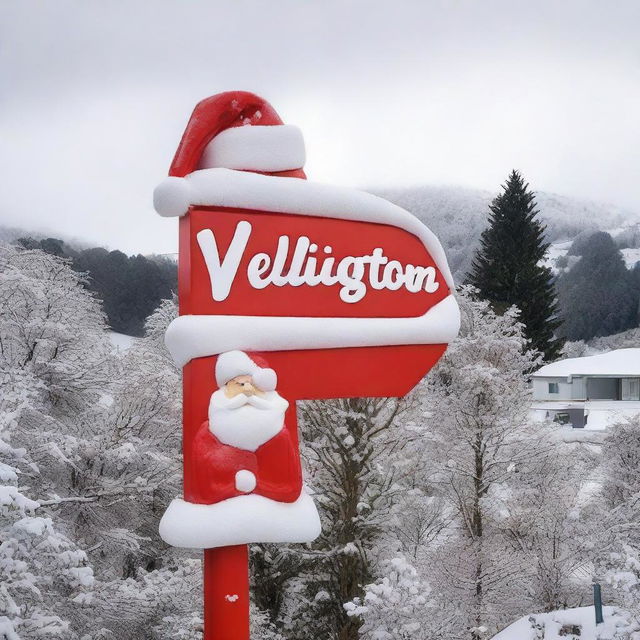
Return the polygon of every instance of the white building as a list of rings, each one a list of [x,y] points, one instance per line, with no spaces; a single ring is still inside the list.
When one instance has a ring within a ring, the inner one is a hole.
[[[568,359],[545,365],[532,376],[534,414],[538,419],[551,418],[562,424],[570,425],[576,428],[603,429],[625,417],[640,413],[640,347],[617,350],[592,356]]]

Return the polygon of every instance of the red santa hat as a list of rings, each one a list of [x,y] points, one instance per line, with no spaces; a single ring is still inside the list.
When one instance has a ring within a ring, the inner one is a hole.
[[[284,124],[269,102],[251,93],[240,91],[220,93],[197,104],[188,123],[169,170],[169,176],[157,186],[154,192],[154,207],[160,215],[170,217],[182,215],[188,210],[192,195],[183,177],[202,169],[222,168],[260,173],[284,177],[306,178],[303,168],[305,161],[305,148],[302,133],[298,127]]]
[[[266,361],[258,356],[253,355],[249,356],[247,353],[237,350],[221,353],[217,360],[215,370],[216,381],[219,387],[223,387],[229,380],[242,375],[251,375],[254,384],[261,390],[268,392],[275,390],[277,385],[277,376],[274,370],[266,366]]]
[[[263,99],[251,93],[240,91],[233,91],[219,94],[201,101],[196,106],[186,128],[170,168],[169,175],[183,177],[197,169],[212,168],[223,168],[280,174],[287,173],[296,177],[305,177],[301,170],[305,161],[305,150],[303,137],[299,128],[291,125],[285,125],[271,105]]]

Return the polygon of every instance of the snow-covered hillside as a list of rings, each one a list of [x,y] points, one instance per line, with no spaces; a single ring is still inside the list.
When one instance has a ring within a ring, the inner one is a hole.
[[[486,191],[454,187],[436,187],[426,186],[421,188],[389,190],[378,193],[408,210],[425,222],[440,239],[447,253],[450,265],[457,281],[461,282],[470,267],[480,234],[487,224],[488,207],[495,194]],[[548,263],[550,267],[557,269],[556,262],[559,258],[561,266],[575,237],[582,232],[600,230],[611,232],[614,237],[622,235],[631,239],[623,244],[634,245],[621,249],[629,267],[640,256],[640,240],[633,232],[640,224],[640,213],[607,204],[581,200],[544,192],[535,192],[536,199],[541,216],[547,227],[547,238],[552,243]]]
[[[21,237],[29,235],[33,237],[42,237],[42,233],[32,232],[27,232],[26,230],[14,227],[4,226],[0,225],[0,244],[11,243]]]
[[[127,351],[138,339],[132,336],[127,335],[112,331],[108,331],[109,338],[114,348],[114,350],[121,353]]]
[[[496,194],[488,191],[454,186],[445,187],[423,186],[423,187],[395,189],[376,192],[382,196],[400,205],[424,221],[440,239],[446,251],[452,271],[457,282],[462,282],[470,267],[480,234],[487,224],[488,206]],[[609,204],[582,200],[539,191],[535,193],[539,211],[547,227],[547,238],[552,243],[547,264],[556,271],[566,263],[567,253],[575,237],[582,232],[600,230],[607,231],[620,240],[620,246],[628,267],[632,267],[640,258],[640,213]],[[22,236],[43,237],[42,232],[0,226],[0,242],[11,242]],[[78,247],[81,243],[75,240],[71,243]]]
[[[636,229],[640,228],[639,224],[630,219],[628,223],[613,229],[602,229],[610,234],[619,247],[627,268],[630,269],[634,268],[635,264],[640,261],[640,238],[635,233]],[[570,268],[579,260],[579,256],[569,254],[573,241],[564,239],[557,242],[552,243],[547,254],[546,265],[556,274],[566,269]],[[634,237],[633,246],[626,246],[626,238],[631,235]]]

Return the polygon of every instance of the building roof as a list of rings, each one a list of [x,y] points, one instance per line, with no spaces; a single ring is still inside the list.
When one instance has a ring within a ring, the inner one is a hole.
[[[535,377],[557,377],[580,376],[621,376],[640,377],[640,348],[626,348],[591,356],[561,360],[544,366],[532,375]]]

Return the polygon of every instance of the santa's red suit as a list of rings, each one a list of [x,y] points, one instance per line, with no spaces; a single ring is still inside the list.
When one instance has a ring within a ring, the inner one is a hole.
[[[296,435],[284,423],[289,403],[276,393],[277,375],[261,358],[238,351],[221,353],[216,363],[215,374],[218,389],[211,394],[207,421],[201,424],[185,453],[190,455],[188,465],[189,477],[185,479],[185,496],[172,501],[159,524],[162,539],[175,546],[201,549],[243,544],[283,542],[311,542],[320,534],[319,515],[311,497],[303,488],[301,467]],[[234,379],[233,387],[226,387]]]
[[[286,426],[273,437],[253,451],[239,448],[220,442],[216,436],[211,433],[208,420],[202,424],[193,441],[192,458],[195,479],[189,501],[202,504],[213,504],[232,497],[253,493],[276,501],[290,503],[299,498],[302,488],[302,475],[299,457]],[[241,491],[236,488],[236,474],[241,471],[247,471],[255,476],[255,488],[249,491]]]

